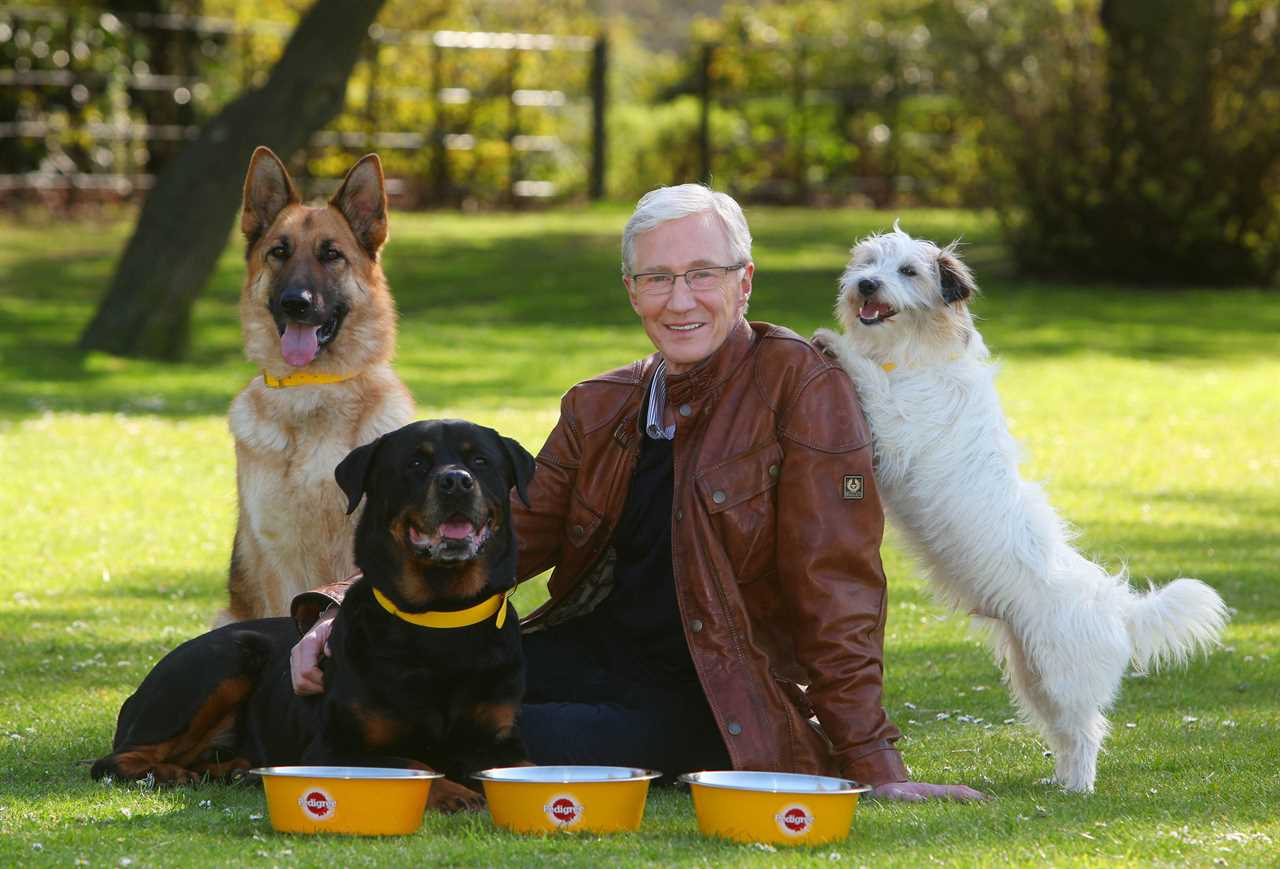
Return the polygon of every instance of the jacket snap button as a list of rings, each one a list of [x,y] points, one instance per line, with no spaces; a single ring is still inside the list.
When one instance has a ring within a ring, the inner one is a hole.
[[[683,519],[683,512],[682,508],[678,508],[675,513],[675,517],[678,521]]]
[[[585,532],[584,528],[580,525],[576,525],[572,527],[572,532],[575,537],[581,537]]]
[[[703,622],[699,619],[694,618],[690,622],[690,628],[693,632],[697,633],[702,631],[703,627]]]
[[[682,404],[678,410],[681,416],[688,417],[692,414],[692,407],[688,404]]]
[[[742,726],[736,722],[730,722],[727,727],[728,733],[735,736],[741,734],[742,730]]]
[[[718,504],[723,504],[726,500],[726,495],[724,491],[720,490],[716,490],[712,496],[714,502]]]
[[[775,464],[769,466],[768,471],[769,475],[776,478],[779,474],[779,467]]]

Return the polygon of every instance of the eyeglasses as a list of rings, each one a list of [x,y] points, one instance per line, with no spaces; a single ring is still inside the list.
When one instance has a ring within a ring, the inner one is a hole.
[[[690,291],[705,291],[718,287],[723,277],[729,272],[743,268],[743,263],[728,266],[698,267],[679,274],[662,272],[635,274],[632,276],[637,292],[643,296],[654,297],[666,295],[672,292],[677,278],[683,277]]]

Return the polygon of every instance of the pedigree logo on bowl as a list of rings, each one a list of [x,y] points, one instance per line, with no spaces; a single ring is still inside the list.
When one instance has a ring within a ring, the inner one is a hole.
[[[299,805],[306,816],[315,821],[326,821],[332,818],[336,809],[337,803],[325,790],[318,788],[313,788],[306,791],[298,800]]]
[[[543,808],[548,818],[554,823],[562,827],[570,826],[576,823],[583,817],[584,806],[571,795],[564,794],[553,797]]]
[[[774,817],[780,829],[786,834],[793,836],[801,836],[810,830],[814,820],[813,816],[805,806],[797,804],[789,806]]]

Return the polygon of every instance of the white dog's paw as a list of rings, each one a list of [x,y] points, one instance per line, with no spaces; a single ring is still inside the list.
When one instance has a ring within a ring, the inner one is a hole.
[[[863,404],[875,403],[877,406],[887,402],[889,384],[887,375],[882,367],[854,350],[841,334],[829,329],[819,329],[814,334],[812,341],[815,347],[838,364],[852,380]]]
[[[839,362],[843,354],[843,337],[831,329],[821,328],[816,331],[810,342],[824,355]]]
[[[865,356],[847,350],[839,360],[842,366],[853,381],[860,396],[864,402],[884,402],[888,400],[889,390],[889,382],[887,373],[881,366]]]

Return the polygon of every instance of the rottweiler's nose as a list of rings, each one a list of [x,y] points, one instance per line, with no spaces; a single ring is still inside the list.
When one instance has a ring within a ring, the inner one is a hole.
[[[309,289],[289,288],[283,293],[280,300],[280,306],[287,315],[296,318],[302,317],[309,313],[314,304],[314,298],[312,293]]]
[[[438,482],[442,494],[452,494],[456,492],[468,492],[473,489],[475,481],[469,472],[464,469],[450,469],[440,474]]]
[[[861,295],[869,297],[875,294],[881,288],[881,282],[877,279],[864,277],[858,281],[858,290]]]

